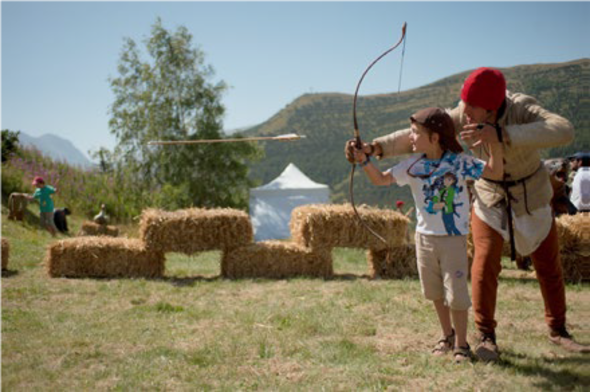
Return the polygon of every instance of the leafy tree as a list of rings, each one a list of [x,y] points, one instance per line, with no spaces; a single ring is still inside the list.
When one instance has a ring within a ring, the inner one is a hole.
[[[179,195],[172,189],[180,189],[188,193],[183,196],[197,206],[222,206],[244,208],[247,204],[248,188],[252,185],[248,177],[247,160],[254,160],[260,156],[259,150],[252,143],[227,143],[163,146],[148,146],[148,140],[189,140],[222,138],[222,118],[225,110],[220,100],[222,94],[227,88],[224,82],[211,82],[214,75],[213,67],[205,64],[205,57],[202,51],[192,46],[192,36],[185,27],[180,27],[173,33],[165,30],[159,17],[145,42],[149,61],[144,61],[136,43],[130,38],[126,39],[121,55],[118,69],[119,77],[109,80],[116,99],[111,108],[110,130],[119,139],[115,151],[119,164],[136,172],[147,190],[166,190],[166,195]]]
[[[19,137],[20,131],[13,131],[6,129],[1,131],[2,147],[1,145],[2,162],[6,162],[10,154],[19,154],[20,149],[19,142]]]
[[[97,159],[99,163],[99,168],[102,173],[108,173],[112,172],[115,165],[115,159],[113,153],[106,148],[102,147],[95,151],[89,151],[89,155],[94,159]]]

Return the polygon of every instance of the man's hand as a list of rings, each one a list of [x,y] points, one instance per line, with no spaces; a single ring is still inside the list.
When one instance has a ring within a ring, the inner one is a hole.
[[[351,163],[357,162],[356,155],[361,152],[365,157],[361,162],[364,162],[366,159],[366,156],[371,156],[373,152],[374,148],[370,144],[366,143],[362,143],[362,149],[356,149],[356,139],[351,139],[346,142],[344,151],[347,160]]]
[[[468,124],[463,127],[463,130],[460,134],[460,138],[467,143],[470,147],[476,147],[482,144],[487,143],[499,143],[497,132],[495,127],[489,124]]]

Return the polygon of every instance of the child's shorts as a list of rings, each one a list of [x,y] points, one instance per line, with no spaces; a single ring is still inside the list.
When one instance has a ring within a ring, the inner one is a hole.
[[[54,212],[40,212],[40,223],[42,228],[52,227],[56,229],[54,221]]]
[[[415,238],[416,246],[417,264],[423,293],[426,298],[433,301],[443,299],[446,305],[454,310],[466,310],[470,308],[471,304],[467,281],[468,273],[467,245],[466,236],[442,236],[426,235],[416,232]]]

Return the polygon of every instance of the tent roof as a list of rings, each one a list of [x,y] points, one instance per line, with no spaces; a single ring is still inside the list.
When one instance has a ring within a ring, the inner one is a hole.
[[[324,189],[328,188],[328,185],[317,183],[313,181],[302,172],[291,162],[280,175],[269,183],[253,189],[254,190],[269,190],[292,189]]]

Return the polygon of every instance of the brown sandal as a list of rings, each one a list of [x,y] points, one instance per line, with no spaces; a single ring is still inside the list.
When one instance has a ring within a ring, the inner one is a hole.
[[[435,356],[441,356],[452,350],[453,346],[454,346],[455,336],[455,331],[453,328],[452,333],[452,334],[444,337],[439,340],[434,348],[433,347],[432,354]]]
[[[465,345],[467,346],[461,346],[454,348],[453,353],[455,363],[459,363],[471,361],[472,357],[472,355],[469,344]]]

